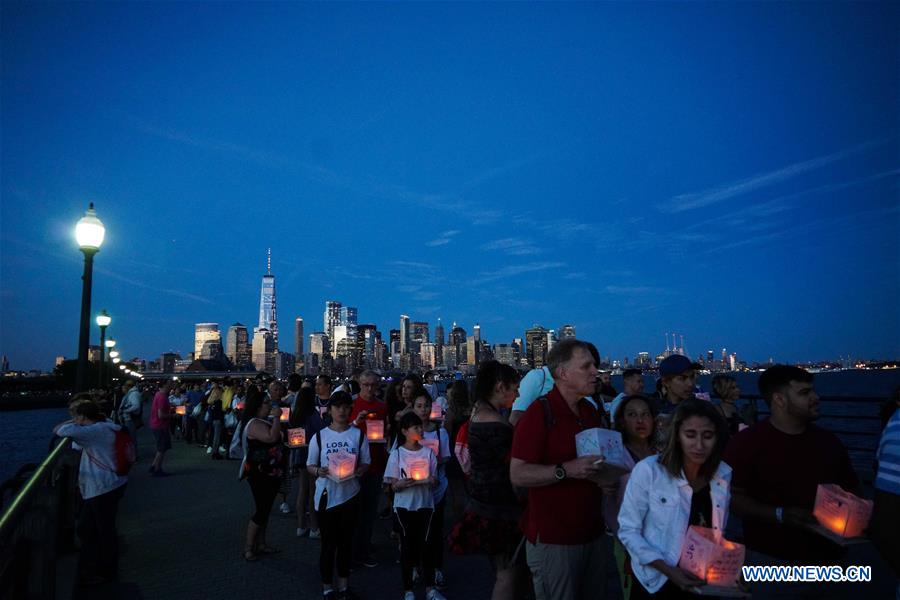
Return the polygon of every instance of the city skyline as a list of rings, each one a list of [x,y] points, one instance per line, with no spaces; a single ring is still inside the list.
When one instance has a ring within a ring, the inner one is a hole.
[[[94,261],[92,314],[106,308],[113,319],[108,331],[126,354],[150,357],[193,349],[196,323],[219,323],[219,340],[236,321],[251,331],[260,321],[260,274],[269,248],[278,282],[279,349],[292,351],[296,316],[305,318],[305,335],[318,330],[326,299],[358,309],[358,324],[376,323],[386,336],[404,313],[413,322],[479,324],[490,343],[508,343],[536,322],[552,329],[568,323],[613,359],[661,350],[665,332],[683,334],[691,357],[726,347],[749,360],[808,361],[900,357],[900,262],[897,258],[900,82],[897,3],[749,3],[279,4],[39,3],[5,2],[0,8],[0,351],[15,369],[51,369],[57,355],[76,356],[82,260],[71,231],[91,201],[106,226],[106,240]]]

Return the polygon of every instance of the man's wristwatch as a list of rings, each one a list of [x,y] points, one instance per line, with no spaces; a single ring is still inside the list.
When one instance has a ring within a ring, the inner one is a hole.
[[[784,511],[783,507],[778,506],[780,507],[776,507],[775,512],[775,517],[777,522],[779,523],[783,523],[783,511]]]
[[[562,464],[556,464],[554,473],[557,480],[561,481],[565,479],[567,475],[566,471]]]

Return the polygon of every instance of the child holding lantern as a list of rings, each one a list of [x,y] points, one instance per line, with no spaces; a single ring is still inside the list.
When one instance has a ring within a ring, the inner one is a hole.
[[[442,588],[445,584],[443,575],[444,521],[445,497],[449,484],[444,467],[451,457],[449,442],[449,435],[440,423],[431,419],[433,403],[432,399],[426,391],[422,390],[413,403],[413,412],[423,421],[423,439],[422,444],[427,446],[434,452],[437,462],[437,486],[433,489],[434,512],[425,551],[432,555],[432,561],[435,567],[435,585]]]
[[[629,553],[634,574],[640,584],[632,588],[631,599],[650,597],[674,598],[691,596],[686,591],[705,584],[703,580],[680,568],[678,564],[687,530],[692,525],[711,528],[717,534],[724,532],[730,500],[731,468],[721,460],[728,433],[725,422],[709,402],[691,399],[680,402],[674,413],[667,444],[662,453],[640,460],[631,473],[618,516],[618,537]]]
[[[414,600],[413,585],[413,569],[421,559],[427,600],[444,600],[444,596],[434,587],[435,572],[434,555],[425,549],[434,514],[434,502],[433,489],[437,483],[437,461],[433,452],[420,444],[423,436],[422,419],[412,411],[401,416],[398,423],[399,430],[398,445],[388,458],[384,479],[394,493],[393,507],[400,529],[401,551],[401,570],[406,600]]]
[[[321,534],[320,571],[325,597],[331,597],[336,591],[338,599],[347,597],[353,536],[359,510],[358,506],[360,486],[359,477],[367,471],[371,462],[368,442],[360,430],[350,425],[349,421],[353,400],[347,392],[335,392],[327,402],[331,424],[317,433],[310,439],[307,468],[310,475],[316,477],[315,501]],[[337,576],[335,582],[334,571],[335,562],[337,566]]]

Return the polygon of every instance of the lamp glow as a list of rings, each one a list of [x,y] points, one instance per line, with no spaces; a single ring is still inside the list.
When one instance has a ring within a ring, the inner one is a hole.
[[[111,348],[115,347],[116,343],[116,341],[112,339],[110,339],[105,341],[105,345],[107,348]]]
[[[104,241],[105,233],[105,228],[97,216],[91,202],[84,216],[77,222],[75,233],[76,239],[79,245],[83,249],[89,249],[98,250]]]
[[[114,364],[117,364],[121,362],[121,358],[117,357],[116,357],[112,359]]]
[[[102,328],[109,326],[111,322],[111,317],[108,315],[106,310],[104,309],[97,316],[95,320],[97,325]]]
[[[109,354],[110,358],[114,359],[120,356],[119,352],[115,350],[111,350]]]

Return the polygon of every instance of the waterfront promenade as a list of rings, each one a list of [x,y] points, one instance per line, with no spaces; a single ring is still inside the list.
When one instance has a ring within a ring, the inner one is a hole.
[[[234,598],[257,599],[317,599],[322,597],[318,566],[319,540],[295,537],[296,513],[284,515],[273,509],[267,537],[269,544],[283,550],[278,554],[266,556],[251,564],[242,559],[246,526],[253,507],[248,483],[237,481],[238,461],[214,461],[200,448],[174,439],[172,450],[167,453],[164,468],[173,475],[155,479],[147,473],[154,442],[148,427],[138,431],[139,461],[133,468],[126,493],[120,505],[118,524],[121,556],[119,582],[77,591],[74,598],[95,600],[108,599],[182,599],[189,600]],[[394,599],[403,597],[396,541],[388,540],[390,520],[378,520],[374,539],[379,567],[355,569],[350,578],[351,587],[364,599]],[[477,556],[460,557],[448,553],[445,560],[448,598],[490,598],[492,580],[487,559]],[[59,597],[68,599],[71,582],[63,582]],[[421,587],[417,595],[425,597]]]
[[[295,537],[296,514],[284,515],[273,509],[267,541],[283,551],[248,564],[242,557],[245,529],[253,507],[247,483],[236,480],[238,461],[212,461],[202,448],[176,440],[166,456],[165,467],[173,476],[153,479],[147,472],[154,442],[148,427],[138,431],[140,461],[134,467],[119,511],[120,581],[71,593],[74,576],[74,560],[70,557],[60,563],[61,579],[57,598],[150,600],[161,599],[188,600],[234,598],[259,599],[317,599],[322,597],[318,571],[319,541]],[[374,541],[379,567],[354,569],[350,586],[365,600],[396,599],[402,597],[396,542],[388,540],[390,521],[378,519]],[[892,598],[896,583],[890,571],[871,544],[852,547],[844,564],[872,565],[873,583],[821,584],[828,598]],[[449,584],[444,593],[451,599],[489,599],[493,579],[484,556],[458,556],[446,553],[445,572]],[[607,562],[607,598],[614,600],[621,598],[614,561]],[[753,598],[771,597],[761,586],[754,586]],[[424,591],[419,587],[417,597],[424,598]]]

